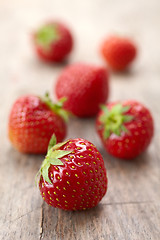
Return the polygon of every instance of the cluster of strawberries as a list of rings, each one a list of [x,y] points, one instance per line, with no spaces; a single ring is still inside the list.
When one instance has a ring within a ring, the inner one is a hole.
[[[64,69],[57,80],[55,88],[55,92],[58,99],[57,103],[53,103],[48,94],[43,97],[29,95],[20,97],[14,104],[11,110],[9,121],[9,138],[15,148],[19,151],[25,153],[47,153],[45,158],[37,175],[40,191],[43,198],[49,205],[67,210],[84,210],[96,206],[105,194],[107,189],[107,180],[106,171],[102,156],[93,144],[86,140],[80,138],[74,139],[61,143],[66,136],[68,115],[71,113],[78,117],[92,117],[97,115],[96,124],[97,131],[107,152],[116,157],[128,160],[134,158],[143,152],[148,146],[152,139],[154,128],[153,120],[150,111],[139,102],[131,100],[123,102],[117,102],[105,104],[108,97],[109,87],[107,68],[83,64],[72,64]],[[54,62],[59,62],[65,59],[72,50],[73,40],[71,33],[65,26],[57,22],[49,22],[38,30],[34,35],[34,45],[38,56],[45,61]],[[136,56],[136,47],[130,40],[118,37],[110,37],[102,44],[102,53],[108,64],[113,70],[120,71],[126,69]]]

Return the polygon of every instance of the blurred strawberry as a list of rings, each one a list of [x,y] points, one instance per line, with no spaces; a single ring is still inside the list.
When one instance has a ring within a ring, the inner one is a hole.
[[[112,36],[108,38],[107,38],[102,45],[101,50],[102,54],[104,58],[112,69],[116,71],[122,71],[126,69],[133,61],[135,58],[137,53],[137,49],[134,43],[131,39],[124,38],[117,36]]]
[[[66,67],[62,72],[58,79],[56,86],[56,94],[58,99],[65,96],[67,100],[64,104],[65,109],[69,110],[75,115],[79,117],[90,117],[96,115],[99,110],[99,105],[106,102],[109,93],[108,78],[108,74],[107,70],[103,67],[94,66],[81,63],[77,63]]]
[[[46,24],[38,29],[34,34],[33,41],[34,41],[34,45],[36,52],[40,59],[50,62],[60,62],[64,60],[71,51],[73,46],[73,41],[71,33],[67,27],[62,24],[58,22],[53,21],[53,22],[46,23]]]
[[[97,130],[103,143],[106,150],[108,152],[112,155],[118,158],[126,159],[130,159],[134,158],[146,150],[146,149],[150,143],[153,136],[154,129],[154,125],[151,113],[147,108],[140,103],[135,101],[129,100],[131,101],[127,101],[120,103],[111,103],[107,105],[102,106],[102,110],[99,113],[96,124]]]
[[[64,99],[62,99],[54,105],[47,94],[43,99],[37,96],[30,95],[26,95],[28,96],[23,96],[18,99],[13,105],[10,113],[9,120],[8,128],[9,136],[11,142],[16,149],[21,152],[28,153],[46,153],[49,141],[53,133],[55,133],[58,142],[61,142],[64,138],[66,134],[66,122],[65,124],[66,116],[66,111],[62,107]]]

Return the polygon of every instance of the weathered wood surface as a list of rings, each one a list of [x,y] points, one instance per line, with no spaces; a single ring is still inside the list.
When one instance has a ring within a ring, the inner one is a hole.
[[[0,116],[0,239],[10,240],[21,239],[25,240],[46,239],[69,240],[74,239],[103,240],[160,240],[160,234],[160,126],[160,53],[159,49],[160,37],[159,27],[160,23],[160,0],[136,0],[132,1],[92,0],[71,1],[47,0],[24,0],[4,1],[0,0],[0,7]],[[96,208],[83,212],[67,212],[51,208],[43,202],[39,193],[34,184],[34,177],[44,156],[24,155],[19,153],[12,148],[7,137],[7,120],[10,108],[14,100],[19,96],[26,93],[43,94],[46,88],[53,92],[53,84],[64,65],[46,65],[38,61],[34,56],[30,42],[30,31],[44,20],[52,17],[61,19],[71,26],[75,35],[75,48],[68,62],[82,61],[100,64],[104,63],[98,53],[98,46],[104,36],[111,32],[118,32],[132,36],[136,41],[139,48],[139,56],[131,71],[124,74],[111,74],[111,89],[110,100],[134,98],[143,102],[152,110],[155,121],[155,137],[147,152],[142,155],[134,161],[129,162],[117,160],[106,154],[95,131],[93,119],[80,120],[76,119],[71,120],[67,137],[83,137],[93,142],[100,150],[103,155],[108,172],[109,184],[108,192],[101,202]]]

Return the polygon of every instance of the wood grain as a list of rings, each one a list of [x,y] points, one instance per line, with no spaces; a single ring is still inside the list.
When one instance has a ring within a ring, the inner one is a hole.
[[[0,27],[1,31],[0,44],[0,145],[0,239],[10,240],[27,239],[63,240],[80,239],[90,240],[94,239],[103,240],[160,240],[160,158],[159,154],[160,144],[160,64],[160,52],[158,48],[160,40],[159,28],[160,24],[160,2],[156,0],[139,0],[132,1],[122,0],[118,1],[92,0],[71,1],[18,0],[10,1],[0,1]],[[34,184],[34,177],[44,156],[27,155],[21,154],[14,150],[8,140],[7,133],[7,119],[12,104],[16,98],[23,94],[30,93],[41,95],[46,90],[50,90],[55,100],[53,88],[57,77],[66,64],[78,61],[83,61],[98,64],[104,64],[98,52],[98,48],[100,43],[106,35],[113,32],[117,32],[131,36],[137,43],[139,50],[139,55],[131,70],[122,74],[110,73],[110,100],[125,99],[136,99],[142,102],[151,109],[155,120],[155,135],[152,143],[146,152],[133,161],[121,161],[110,156],[105,152],[95,131],[95,119],[71,119],[67,137],[83,137],[93,142],[103,155],[106,167],[108,171],[109,186],[107,194],[96,208],[82,212],[68,212],[52,208],[46,205],[42,200],[38,190]],[[39,24],[50,17],[61,19],[72,28],[75,36],[75,48],[70,58],[66,63],[59,65],[47,65],[38,61],[34,55],[30,40],[30,32]]]

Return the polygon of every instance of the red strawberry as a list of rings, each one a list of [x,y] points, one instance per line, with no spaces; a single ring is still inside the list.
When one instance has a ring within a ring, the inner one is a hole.
[[[63,61],[66,57],[71,51],[73,46],[73,41],[72,36],[70,32],[67,27],[66,27],[62,24],[58,22],[53,21],[53,22],[46,23],[46,24],[36,31],[36,32],[33,39],[36,52],[40,59],[51,62],[58,62]]]
[[[149,110],[139,102],[134,101],[126,101],[122,103],[114,103],[103,106],[97,118],[96,127],[102,141],[107,152],[114,156],[118,158],[126,159],[130,159],[134,158],[144,151],[150,143],[153,135],[154,129],[153,119]]]
[[[27,95],[19,98],[14,104],[11,110],[8,127],[9,129],[9,136],[10,140],[15,148],[21,152],[30,153],[46,153],[49,141],[53,133],[56,135],[58,142],[62,141],[66,134],[66,124],[64,120],[66,111],[62,109],[62,106],[64,99],[55,104],[52,103],[47,94],[45,98],[36,97],[38,96]]]
[[[107,38],[102,45],[101,50],[102,54],[104,58],[112,69],[116,71],[121,71],[126,69],[135,58],[136,56],[137,50],[135,45],[130,39],[124,38],[117,36],[112,36],[108,38]]]
[[[58,98],[67,97],[67,101],[64,103],[64,107],[75,115],[81,117],[88,117],[96,115],[99,110],[99,105],[106,102],[108,95],[108,74],[106,69],[102,67],[93,66],[85,64],[80,64],[76,63],[65,68],[59,77],[56,86],[56,94]]]
[[[39,188],[42,196],[45,201],[51,206],[59,208],[66,210],[84,210],[96,206],[105,194],[107,189],[107,183],[106,170],[104,164],[103,159],[101,155],[98,151],[95,146],[86,140],[79,138],[75,139],[71,139],[63,143],[55,145],[55,141],[54,136],[51,140],[47,154],[38,173],[39,175],[40,173]]]

